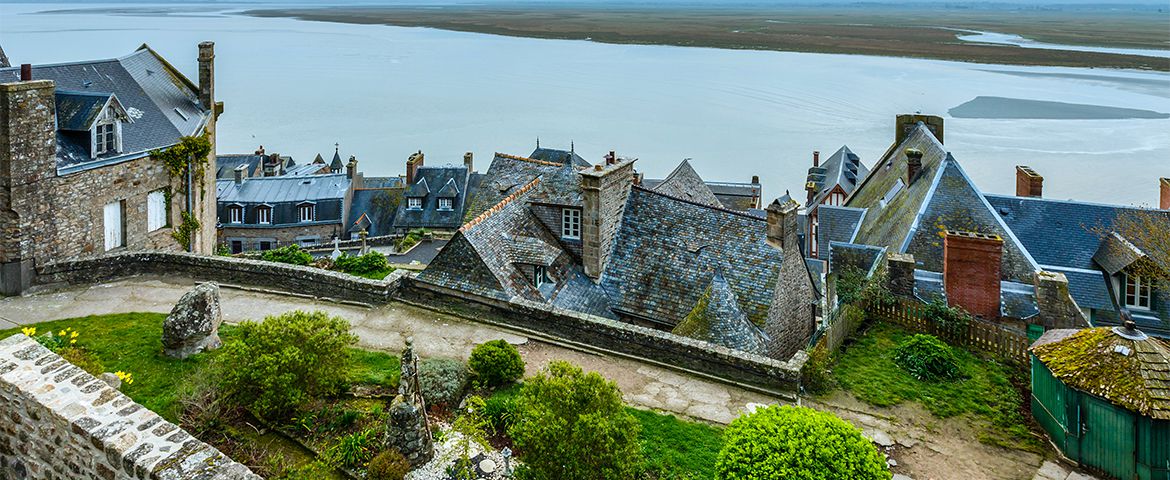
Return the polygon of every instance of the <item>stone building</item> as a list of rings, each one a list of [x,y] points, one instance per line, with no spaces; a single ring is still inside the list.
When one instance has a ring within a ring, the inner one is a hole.
[[[250,177],[268,177],[285,175],[297,166],[292,157],[278,154],[266,152],[262,144],[253,154],[217,154],[217,180],[233,179],[237,168],[244,164],[244,173]]]
[[[758,176],[753,176],[750,183],[704,181],[692,167],[689,159],[685,159],[664,179],[651,179],[639,178],[638,184],[645,188],[681,198],[733,210],[757,213],[762,207],[761,201],[762,191]]]
[[[565,309],[679,333],[727,347],[785,360],[806,345],[813,331],[816,294],[797,239],[797,204],[777,201],[768,208],[766,219],[716,205],[680,198],[636,185],[635,159],[623,159],[611,152],[600,165],[582,166],[566,157],[553,161],[497,153],[472,201],[474,218],[465,224],[431,264],[417,278],[421,281],[498,300],[525,299]]]
[[[471,152],[466,153],[461,165],[426,166],[424,153],[420,151],[410,155],[406,163],[405,190],[402,194],[403,199],[399,204],[393,222],[395,232],[400,233],[419,228],[454,231],[462,224],[473,173],[473,156]]]
[[[308,246],[327,242],[334,238],[342,238],[353,189],[355,172],[332,174],[247,178],[242,167],[237,169],[235,179],[217,181],[218,216],[221,241],[233,253],[256,250],[267,250],[293,244]]]
[[[171,233],[183,220],[179,213],[189,211],[200,226],[191,236],[190,250],[210,254],[215,244],[214,180],[215,176],[215,123],[224,106],[215,100],[213,43],[204,41],[198,48],[199,83],[194,83],[146,45],[120,58],[49,65],[23,65],[17,68],[0,68],[0,232],[0,294],[17,294],[29,287],[37,267],[47,262],[125,249],[183,250]],[[211,146],[202,177],[190,179],[172,178],[164,164],[150,153],[178,144],[184,136],[207,135]]]
[[[1170,212],[1041,198],[1043,178],[1028,166],[1017,167],[1017,196],[983,194],[943,143],[943,119],[934,116],[900,115],[896,122],[895,143],[840,207],[820,206],[821,244],[827,240],[830,273],[849,263],[870,271],[883,256],[887,259],[890,285],[895,292],[925,301],[940,299],[988,320],[1020,321],[1050,328],[1117,324],[1117,311],[1128,307],[1143,330],[1160,335],[1170,334],[1170,295],[1133,274],[1132,265],[1150,258],[1144,249],[1154,247],[1123,236],[1112,228],[1118,216],[1146,210],[1170,232]]]

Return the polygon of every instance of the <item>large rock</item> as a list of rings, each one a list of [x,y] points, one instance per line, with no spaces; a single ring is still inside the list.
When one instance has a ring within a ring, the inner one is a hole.
[[[219,287],[217,283],[207,282],[197,286],[180,299],[164,322],[162,340],[165,354],[173,358],[183,359],[196,353],[217,348],[222,344],[218,334],[218,329],[222,322]]]

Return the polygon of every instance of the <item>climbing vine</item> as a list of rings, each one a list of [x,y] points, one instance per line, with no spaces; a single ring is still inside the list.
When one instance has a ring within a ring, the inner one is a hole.
[[[181,186],[181,191],[186,192],[190,190],[187,181],[188,173],[191,172],[191,178],[200,179],[204,178],[209,161],[209,155],[212,149],[208,134],[203,135],[182,137],[178,144],[166,149],[155,150],[151,152],[152,158],[161,161],[166,167],[169,175],[173,181],[177,179]],[[185,210],[181,215],[182,221],[180,225],[174,228],[172,235],[184,248],[190,248],[193,233],[199,230],[200,224],[195,214]],[[204,182],[199,181],[200,200],[204,199],[206,195]],[[166,200],[169,206],[171,196],[169,191]]]

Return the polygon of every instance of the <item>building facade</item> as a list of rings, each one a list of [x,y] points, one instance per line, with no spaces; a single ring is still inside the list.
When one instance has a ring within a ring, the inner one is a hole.
[[[216,171],[215,146],[215,123],[224,106],[214,98],[214,44],[205,41],[198,48],[199,84],[193,83],[147,46],[121,58],[63,64],[0,68],[0,232],[0,294],[18,294],[30,286],[36,267],[48,262],[125,249],[190,250],[199,253],[212,253],[215,244],[213,196]],[[206,135],[211,147],[199,178],[172,178],[167,167],[150,153],[176,145],[185,137]],[[186,213],[200,225],[191,233],[189,245],[180,245],[172,234]]]

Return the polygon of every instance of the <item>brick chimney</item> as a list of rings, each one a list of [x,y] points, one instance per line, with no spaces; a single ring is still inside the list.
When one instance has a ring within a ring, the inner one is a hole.
[[[424,165],[425,156],[421,150],[410,155],[406,163],[406,183],[408,186],[414,184],[418,168]]]
[[[1001,300],[1000,293],[1001,269],[1003,241],[998,235],[989,235],[977,233],[948,230],[945,234],[944,245],[944,286],[949,305],[963,308],[974,316],[989,320],[999,319]]]
[[[32,73],[32,64],[22,64],[20,68],[20,81],[29,81],[33,80]]]
[[[1043,183],[1043,177],[1027,166],[1019,165],[1016,168],[1016,195],[1020,197],[1033,197],[1038,198],[1042,197]]]
[[[15,295],[27,290],[35,273],[32,232],[24,230],[23,224],[37,217],[42,206],[27,196],[10,196],[15,188],[29,189],[31,184],[56,175],[56,162],[57,138],[55,112],[55,83],[49,80],[34,80],[0,84],[0,225],[3,229],[0,239],[0,295]]]
[[[915,148],[907,148],[904,152],[907,159],[907,174],[906,185],[912,185],[922,168],[922,162],[923,152]]]
[[[819,167],[819,151],[814,151],[813,154],[813,167]]]
[[[207,41],[199,43],[198,48],[199,52],[198,59],[199,102],[203,108],[214,112],[215,108],[214,61],[215,56],[214,51],[214,42]]]
[[[473,152],[466,152],[463,157],[463,162],[468,174],[470,174],[474,171]]]
[[[234,170],[234,181],[236,185],[241,185],[245,180],[247,176],[247,164],[239,164]]]
[[[636,159],[619,159],[612,151],[606,157],[604,165],[595,165],[593,169],[587,169],[579,172],[584,201],[582,216],[581,236],[582,244],[582,262],[586,275],[594,279],[598,279],[605,268],[630,190],[634,181],[633,165]]]
[[[1160,178],[1160,209],[1166,210],[1170,210],[1170,178]]]
[[[905,114],[896,116],[896,126],[895,145],[900,145],[914,128],[921,122],[932,132],[934,136],[940,143],[944,143],[944,121],[942,117],[930,115],[912,114]]]

